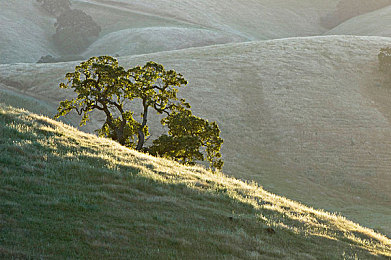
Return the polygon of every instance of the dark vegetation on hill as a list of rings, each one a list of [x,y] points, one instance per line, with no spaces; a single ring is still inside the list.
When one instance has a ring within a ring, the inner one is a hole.
[[[324,17],[321,19],[322,25],[330,29],[349,19],[354,17],[365,13],[374,11],[381,8],[391,5],[391,0],[341,0],[336,7],[335,11]]]
[[[57,22],[55,23],[56,31],[53,40],[60,52],[67,54],[77,54],[83,51],[98,37],[101,30],[100,26],[96,23],[92,17],[83,11],[75,9],[74,10],[70,9],[57,17]]]
[[[92,17],[81,10],[75,9],[71,9],[71,3],[67,0],[36,0],[42,5],[40,6],[56,18],[56,22],[54,25],[56,29],[56,32],[53,36],[53,40],[58,51],[63,54],[68,56],[78,54],[85,50],[99,35],[101,28],[94,20]],[[50,59],[46,56],[42,56],[39,62],[45,61],[49,63]]]
[[[85,59],[81,56],[77,55],[66,55],[58,57],[54,57],[50,55],[45,55],[47,56],[43,56],[36,62],[39,63],[50,63],[65,62],[72,61],[81,60]]]
[[[391,47],[386,47],[381,49],[378,55],[379,63],[379,67],[381,71],[386,72],[390,72],[391,70]]]

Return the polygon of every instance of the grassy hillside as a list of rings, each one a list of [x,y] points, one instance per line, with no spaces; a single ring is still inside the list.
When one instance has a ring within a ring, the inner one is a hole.
[[[256,181],[269,190],[313,206],[341,212],[355,221],[390,235],[391,195],[390,189],[391,183],[390,167],[391,155],[391,111],[388,100],[391,95],[384,75],[378,71],[377,55],[380,48],[391,44],[391,40],[387,38],[338,36],[288,39],[190,49],[172,52],[126,57],[119,60],[127,68],[153,59],[182,73],[191,84],[180,93],[192,104],[194,113],[219,123],[224,140],[223,153],[226,164],[224,172],[236,177]],[[71,71],[77,63],[37,64],[0,65],[0,80],[23,92],[55,104],[73,93],[62,91],[57,86],[67,72]],[[101,125],[99,115],[85,131],[97,129]],[[160,133],[151,127],[153,138]]]
[[[109,10],[119,10],[122,12],[127,12],[130,16],[134,15],[139,18],[137,24],[144,24],[148,23],[153,19],[165,19],[166,23],[171,22],[175,22],[187,25],[217,30],[247,38],[248,40],[280,38],[298,36],[316,35],[325,30],[320,24],[320,18],[333,10],[338,1],[337,0],[327,1],[315,0],[317,1],[301,0],[295,0],[287,2],[282,0],[239,0],[229,1],[219,0],[215,1],[201,0],[197,1],[191,0],[184,1],[178,0],[148,0],[144,1],[104,0],[90,0],[86,1],[73,1],[76,5],[92,14],[97,14],[105,16],[109,16]],[[109,21],[114,19],[115,15],[111,11]],[[105,19],[101,19],[102,27],[106,27]],[[133,27],[133,24],[127,24],[127,28]],[[146,27],[145,26],[135,26],[136,27]]]
[[[243,41],[243,38],[227,33],[205,29],[193,28],[169,27],[147,27],[149,28],[133,29],[126,29],[110,33],[102,37],[90,46],[83,54],[84,57],[88,57],[104,55],[113,55],[125,56],[131,54],[133,55],[151,53],[162,51],[183,49],[191,47],[198,47],[219,44],[239,42]]]
[[[379,10],[365,14],[352,18],[329,31],[325,34],[334,35],[367,35],[390,37],[391,35],[391,25],[390,27],[391,19],[391,6],[388,6]]]
[[[362,227],[340,216],[313,209],[265,191],[255,183],[247,183],[218,173],[214,174],[198,167],[184,167],[173,162],[148,156],[125,148],[107,139],[102,139],[78,131],[73,128],[29,112],[0,105],[0,194],[0,258],[7,258],[122,258],[212,258],[233,257],[253,259],[273,259],[278,258],[301,259],[358,259],[387,258],[391,256],[391,241],[384,236]]]

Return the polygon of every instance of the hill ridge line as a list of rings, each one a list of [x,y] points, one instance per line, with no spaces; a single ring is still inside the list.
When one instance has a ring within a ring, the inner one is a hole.
[[[289,41],[311,40],[322,39],[328,39],[333,40],[337,39],[341,40],[345,39],[374,40],[383,40],[391,44],[391,37],[375,36],[367,36],[345,35],[318,35],[316,36],[311,36],[293,37],[264,40],[251,41],[232,43],[219,44],[197,47],[192,47],[176,50],[172,50],[162,51],[144,54],[129,55],[121,56],[116,59],[120,60],[123,59],[148,57],[149,56],[154,56],[162,54],[178,53],[196,50],[223,49],[223,48],[235,46],[235,47],[255,45],[260,44],[264,44],[276,42]],[[51,63],[24,63],[22,62],[16,63],[0,64],[0,67],[12,66],[17,65],[38,65],[47,66],[47,64],[76,64],[89,58],[76,61],[71,61]]]

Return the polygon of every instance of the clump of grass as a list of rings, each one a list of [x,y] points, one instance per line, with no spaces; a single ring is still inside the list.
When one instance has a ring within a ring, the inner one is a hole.
[[[342,216],[311,208],[263,190],[256,182],[247,182],[228,177],[222,173],[212,173],[201,167],[187,167],[168,160],[157,158],[128,149],[110,140],[83,133],[69,126],[26,111],[0,105],[0,256],[8,258],[161,258],[228,258],[237,257],[253,259],[283,258],[366,259],[381,257],[391,257],[391,241],[387,237],[352,222]]]

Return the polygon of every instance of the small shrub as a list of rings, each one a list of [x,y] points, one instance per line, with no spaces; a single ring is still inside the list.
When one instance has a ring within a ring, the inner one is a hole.
[[[85,58],[79,55],[67,55],[58,57],[54,57],[50,55],[45,55],[47,56],[43,56],[36,62],[39,63],[50,63],[65,62],[82,60]]]
[[[379,55],[378,53],[379,65],[381,71],[387,72],[391,71],[391,47],[386,47],[381,49]]]
[[[56,60],[53,56],[49,55],[45,55],[47,56],[43,56],[36,62],[39,63],[52,63],[56,62]]]

